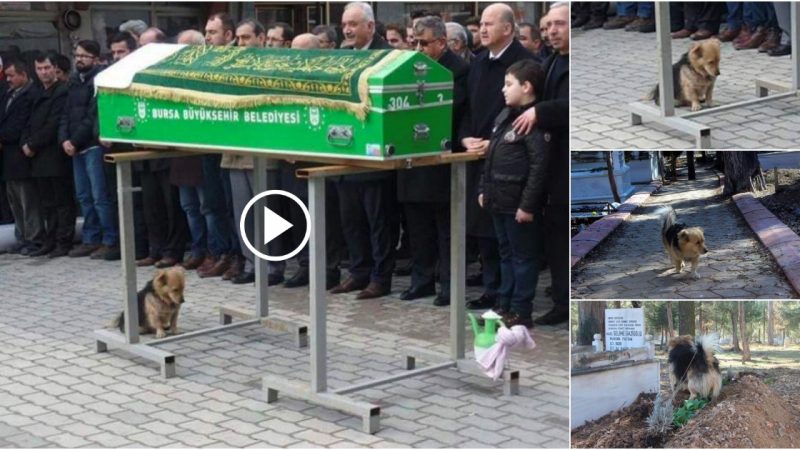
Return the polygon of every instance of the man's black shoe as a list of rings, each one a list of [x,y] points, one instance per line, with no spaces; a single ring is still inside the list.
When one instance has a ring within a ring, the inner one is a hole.
[[[284,287],[289,288],[295,288],[309,285],[309,273],[307,268],[300,268],[293,276],[284,283]]]
[[[268,276],[268,286],[271,286],[279,284],[283,282],[284,282],[284,276],[279,274],[271,274],[269,275]]]
[[[446,306],[450,305],[450,299],[449,294],[440,294],[434,299],[433,304],[435,306]]]
[[[408,289],[401,293],[400,299],[408,301],[418,299],[424,297],[431,296],[436,294],[435,290],[435,286],[431,284],[431,285],[416,287],[412,287]]]
[[[523,317],[518,314],[513,312],[509,312],[503,316],[502,321],[508,328],[518,325],[522,325],[529,329],[533,328],[534,323],[530,316],[526,317]]]
[[[232,284],[247,284],[255,282],[255,272],[245,272],[243,271],[236,276],[231,279]]]
[[[39,248],[39,249],[28,254],[29,257],[37,257],[44,256],[50,253],[55,249],[55,245],[46,245]]]
[[[556,325],[565,322],[569,319],[569,313],[568,309],[559,307],[555,307],[544,315],[536,319],[534,323],[538,325]]]
[[[496,302],[496,297],[483,294],[479,299],[471,301],[467,303],[467,309],[472,310],[479,310],[492,308]]]
[[[791,54],[791,45],[786,44],[782,44],[766,52],[770,56],[785,56]]]

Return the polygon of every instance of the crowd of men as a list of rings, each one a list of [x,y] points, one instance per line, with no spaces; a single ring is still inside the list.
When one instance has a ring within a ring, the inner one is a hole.
[[[785,56],[791,54],[791,23],[790,2],[669,2],[671,38],[699,40],[717,37],[723,42],[731,42],[736,50],[748,50],[755,49],[770,56]],[[615,2],[616,15],[610,18],[610,2],[574,2],[573,7],[572,28],[587,30],[602,28],[607,30],[624,28],[626,31],[648,33],[655,32],[655,2]],[[721,30],[721,24],[725,24],[725,28]]]
[[[226,12],[210,16],[203,31],[185,30],[173,38],[141,21],[127,21],[109,41],[110,56],[105,57],[94,40],[80,40],[73,50],[74,65],[62,55],[50,51],[24,59],[6,54],[0,84],[0,152],[2,156],[2,181],[15,225],[16,244],[4,251],[34,257],[87,257],[112,261],[120,259],[115,169],[102,159],[106,153],[130,151],[133,147],[100,140],[93,78],[105,68],[104,59],[112,64],[153,41],[200,45],[356,50],[393,48],[421,51],[454,73],[454,150],[487,154],[496,118],[504,108],[504,77],[508,68],[518,61],[531,60],[544,75],[542,87],[537,85],[536,100],[514,120],[514,131],[521,136],[537,131],[553,142],[541,211],[536,211],[537,241],[547,248],[527,257],[525,264],[551,268],[554,308],[536,323],[556,324],[568,319],[568,110],[569,4],[554,3],[539,24],[516,23],[513,9],[502,3],[493,4],[464,25],[444,21],[436,11],[414,12],[407,26],[377,24],[370,4],[357,2],[346,5],[341,20],[341,37],[335,27],[322,25],[297,36],[289,24],[279,22],[266,26],[249,17],[236,24]],[[403,301],[436,295],[434,305],[445,306],[450,304],[449,166],[341,176],[327,181],[327,288],[333,293],[357,292],[358,300],[387,296],[395,275],[411,275],[411,286],[399,295]],[[245,204],[254,196],[252,156],[205,154],[177,158],[140,161],[133,165],[134,185],[141,186],[141,194],[134,195],[134,223],[137,265],[162,268],[180,265],[202,277],[219,277],[240,285],[254,282],[254,257],[244,244],[238,226]],[[467,304],[470,309],[492,308],[503,302],[497,292],[508,292],[510,276],[502,281],[503,266],[519,256],[506,245],[500,250],[491,215],[477,202],[485,163],[477,160],[468,167],[468,253],[481,262],[481,274],[468,280],[468,284],[483,287],[483,296]],[[307,201],[307,185],[293,175],[308,163],[271,160],[267,169],[269,189],[284,189]],[[309,284],[307,247],[297,256],[298,270],[288,277],[285,262],[269,262],[269,284],[294,288]],[[531,326],[532,290],[517,308],[518,298],[507,312],[509,323]],[[269,253],[286,254],[298,238],[289,234],[270,242]],[[83,220],[80,245],[73,245],[77,201]],[[397,267],[396,260],[406,252],[411,263]],[[342,280],[340,268],[348,260],[348,276]],[[524,281],[527,289],[536,286],[536,278]],[[285,205],[273,204],[273,208],[287,210]]]

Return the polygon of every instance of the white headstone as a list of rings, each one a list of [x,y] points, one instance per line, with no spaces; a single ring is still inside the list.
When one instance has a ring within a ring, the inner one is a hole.
[[[605,327],[606,329],[605,342],[606,351],[612,351],[645,347],[644,330],[644,312],[642,308],[626,308],[622,309],[605,309]]]

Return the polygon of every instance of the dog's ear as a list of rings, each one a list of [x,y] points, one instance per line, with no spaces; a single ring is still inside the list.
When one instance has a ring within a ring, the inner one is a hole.
[[[684,229],[684,230],[679,231],[679,232],[677,236],[678,240],[683,241],[689,240],[688,239],[689,234],[687,230]]]
[[[165,270],[159,270],[154,277],[154,284],[158,284],[162,285],[166,283],[166,280],[167,274]]]
[[[699,58],[703,56],[703,51],[702,44],[698,43],[695,43],[692,47],[690,51],[690,54],[694,56]]]

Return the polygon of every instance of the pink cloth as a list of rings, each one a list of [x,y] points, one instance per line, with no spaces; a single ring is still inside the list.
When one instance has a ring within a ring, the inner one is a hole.
[[[536,345],[527,328],[521,325],[516,325],[510,328],[502,327],[497,331],[496,343],[482,356],[478,362],[483,369],[486,375],[496,381],[502,376],[509,349],[521,346],[530,349],[534,349]]]

